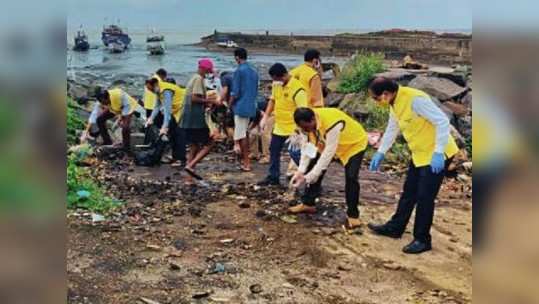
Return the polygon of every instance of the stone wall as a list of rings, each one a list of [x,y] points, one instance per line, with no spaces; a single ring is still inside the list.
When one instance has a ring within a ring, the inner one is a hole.
[[[413,32],[392,33],[380,32],[365,34],[345,34],[333,36],[311,36],[283,35],[259,35],[236,33],[218,33],[202,38],[200,45],[213,48],[216,41],[229,39],[244,47],[249,48],[302,53],[306,48],[317,48],[326,55],[349,56],[356,52],[367,51],[384,52],[387,59],[402,59],[407,53],[417,60],[434,63],[454,64],[458,63],[471,64],[472,59],[472,35],[456,35],[417,34]]]

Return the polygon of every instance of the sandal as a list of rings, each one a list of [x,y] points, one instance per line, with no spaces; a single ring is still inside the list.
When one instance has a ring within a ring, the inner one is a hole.
[[[203,177],[202,177],[196,173],[195,172],[193,169],[189,168],[187,168],[187,167],[183,169],[192,177],[198,180],[203,180]]]

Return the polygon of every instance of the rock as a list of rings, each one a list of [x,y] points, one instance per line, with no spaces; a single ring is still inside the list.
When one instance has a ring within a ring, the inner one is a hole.
[[[227,303],[231,301],[231,299],[223,296],[212,296],[209,298],[212,302],[221,303]]]
[[[465,106],[470,109],[472,108],[472,91],[469,91],[461,100],[460,102]]]
[[[262,291],[262,286],[259,284],[254,284],[250,286],[249,289],[253,294],[258,294],[262,292],[263,290]]]
[[[455,124],[457,129],[460,134],[466,138],[471,138],[472,136],[472,115],[468,115],[463,117],[458,117]]]
[[[344,100],[345,95],[336,93],[330,93],[324,100],[326,106],[329,107],[338,107],[340,103]]]
[[[401,267],[398,265],[391,262],[389,263],[385,263],[384,262],[383,267],[390,270],[395,270],[395,271],[400,269]]]
[[[443,78],[431,77],[419,76],[410,81],[409,86],[424,91],[429,94],[429,95],[442,101],[445,101],[451,99],[456,99],[468,91],[468,89],[460,86],[456,84],[450,80]]]
[[[434,103],[444,112],[452,124],[455,120],[454,114],[451,109],[447,107],[436,98],[431,98]]]
[[[472,171],[472,162],[470,161],[468,162],[466,162],[462,163],[462,167],[466,170],[468,171]]]
[[[295,287],[295,286],[287,282],[286,282],[282,284],[282,287],[285,288],[290,289],[294,289]]]
[[[375,76],[378,77],[384,77],[399,82],[400,84],[407,85],[412,79],[416,78],[416,75],[404,69],[391,69],[385,72],[376,74]]]
[[[454,115],[459,116],[464,116],[468,114],[469,112],[469,110],[465,105],[456,103],[456,102],[451,101],[447,101],[443,103],[443,105],[453,112]]]
[[[339,109],[343,111],[352,116],[356,116],[356,118],[360,118],[365,119],[368,115],[367,98],[364,93],[352,93],[344,96],[344,98],[339,105]]]
[[[181,269],[181,268],[180,264],[173,262],[171,262],[169,263],[169,267],[171,270],[175,270],[176,271]]]
[[[154,251],[161,251],[162,248],[160,246],[151,244],[147,244],[146,247],[148,249]]]
[[[351,271],[352,269],[352,267],[348,264],[346,264],[342,263],[338,265],[337,269],[341,271]]]
[[[453,69],[447,68],[440,68],[436,67],[438,68],[432,68],[431,67],[429,76],[430,76],[447,79],[462,87],[466,87],[467,85],[467,74],[463,72],[457,72]]]
[[[199,291],[195,292],[192,296],[193,299],[200,299],[208,297],[212,292],[211,290],[206,290],[204,291]]]
[[[457,179],[463,182],[467,182],[471,180],[471,177],[465,174],[459,174],[457,177]]]
[[[250,204],[247,202],[243,201],[239,203],[238,206],[243,209],[245,209],[250,208]]]
[[[297,217],[296,217],[292,215],[282,215],[280,218],[282,221],[290,224],[294,224],[298,222]]]
[[[187,244],[184,240],[178,239],[173,242],[173,245],[176,250],[183,250],[187,249]]]
[[[219,241],[221,242],[219,243],[224,244],[230,244],[234,242],[236,240],[234,239],[224,239]]]
[[[147,298],[141,297],[139,300],[144,303],[147,304],[161,304],[161,303]]]

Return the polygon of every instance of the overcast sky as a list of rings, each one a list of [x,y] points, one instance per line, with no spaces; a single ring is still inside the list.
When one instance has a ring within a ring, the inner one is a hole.
[[[161,29],[211,31],[215,29],[259,30],[264,29],[289,30],[379,29],[395,28],[424,29],[472,29],[472,5],[470,0],[302,0],[68,0],[68,26],[72,29],[82,24],[87,28],[97,28],[102,26],[106,17],[110,21],[120,19],[122,24],[132,29],[154,27]]]

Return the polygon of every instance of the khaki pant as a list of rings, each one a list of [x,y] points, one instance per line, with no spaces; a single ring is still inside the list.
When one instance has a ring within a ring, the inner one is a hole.
[[[265,130],[262,132],[259,127],[257,127],[250,131],[250,150],[253,156],[257,158],[269,158],[269,148],[271,139],[271,135],[273,130],[274,124],[274,116],[271,116],[267,121]]]

